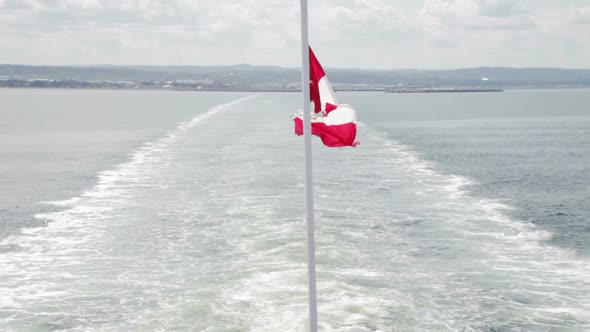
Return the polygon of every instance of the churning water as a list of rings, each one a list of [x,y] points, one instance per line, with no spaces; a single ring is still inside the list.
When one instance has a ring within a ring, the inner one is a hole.
[[[293,135],[290,115],[300,106],[298,94],[159,93],[155,92],[4,90],[0,92],[0,171],[0,233],[0,328],[4,330],[79,330],[304,331],[307,313],[302,139]],[[585,331],[590,329],[590,235],[589,220],[590,136],[589,91],[531,91],[470,95],[420,96],[344,93],[339,97],[358,108],[360,147],[329,150],[314,140],[319,312],[321,330],[328,331]]]

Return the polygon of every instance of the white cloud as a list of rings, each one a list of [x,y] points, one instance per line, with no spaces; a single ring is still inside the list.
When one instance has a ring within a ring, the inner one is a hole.
[[[590,6],[586,7],[578,8],[572,8],[573,23],[583,25],[590,25]]]
[[[519,1],[509,0],[482,0],[478,2],[479,8],[479,12],[482,16],[503,17],[517,15],[521,14],[525,12],[523,5]]]
[[[0,0],[0,62],[42,64],[91,64],[106,63],[139,64],[223,64],[245,63],[299,66],[299,9],[297,1],[262,0],[218,0],[214,1],[178,0]],[[590,7],[572,3],[558,7],[545,7],[531,0],[425,0],[420,8],[414,0],[311,0],[310,5],[310,41],[323,61],[329,66],[347,67],[412,68],[460,67],[488,65],[590,67],[589,47],[586,39],[590,32]]]

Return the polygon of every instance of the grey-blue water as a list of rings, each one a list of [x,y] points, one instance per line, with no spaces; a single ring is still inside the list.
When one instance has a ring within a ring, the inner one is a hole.
[[[303,222],[302,139],[293,135],[290,116],[300,105],[298,94],[199,93],[53,90],[0,90],[0,329],[9,331],[34,330],[114,331],[165,330],[206,331],[305,331],[306,305],[305,230]],[[328,149],[314,139],[314,157],[317,228],[319,316],[323,331],[590,331],[590,90],[556,91],[512,91],[496,94],[457,94],[411,95],[368,93],[340,93],[340,99],[358,109],[360,147],[353,149]]]

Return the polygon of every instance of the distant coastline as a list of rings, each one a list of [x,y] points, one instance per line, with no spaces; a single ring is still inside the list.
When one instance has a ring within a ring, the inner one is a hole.
[[[289,87],[241,86],[194,86],[172,85],[165,86],[161,85],[141,84],[126,84],[115,82],[87,82],[69,81],[65,83],[57,81],[45,81],[41,82],[35,81],[17,81],[13,80],[9,82],[0,80],[0,89],[60,89],[83,90],[111,90],[134,91],[175,91],[198,92],[294,92],[300,92],[299,87]],[[362,87],[356,88],[335,88],[335,90],[340,91],[384,92],[384,88]]]
[[[265,66],[238,65],[232,66],[70,66],[37,66],[0,64],[0,87],[15,88],[121,89],[130,90],[218,91],[273,92],[300,92],[300,69]],[[422,70],[400,69],[383,70],[326,68],[334,89],[340,91],[368,91],[402,93],[421,93],[498,92],[510,89],[557,89],[590,88],[590,69],[480,67],[472,68],[441,70]]]
[[[497,89],[475,88],[414,88],[410,89],[392,89],[384,91],[387,93],[472,93],[493,92],[504,92],[504,89]]]
[[[117,90],[124,91],[160,91],[183,92],[241,92],[298,93],[302,91],[299,89],[291,89],[251,88],[217,88],[195,89],[173,89],[169,88],[165,89],[140,87],[134,88],[102,87],[75,87],[33,86],[4,86],[0,83],[0,90],[34,89],[47,90],[74,90],[113,91]],[[451,93],[496,93],[513,90],[585,90],[590,89],[590,86],[586,87],[526,87],[488,90],[480,89],[423,89],[420,91],[387,91],[381,88],[374,89],[368,88],[360,88],[356,89],[344,88],[335,88],[335,91],[348,92],[367,92],[382,93],[405,94],[428,94]]]

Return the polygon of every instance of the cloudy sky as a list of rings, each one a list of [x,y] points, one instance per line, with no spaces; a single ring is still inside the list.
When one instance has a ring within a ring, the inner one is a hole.
[[[0,63],[58,65],[121,64],[196,65],[226,65],[242,63],[295,67],[299,65],[299,0],[0,0]],[[310,0],[310,41],[322,63],[329,67],[390,68],[454,68],[480,66],[551,67],[590,68],[590,0]]]

